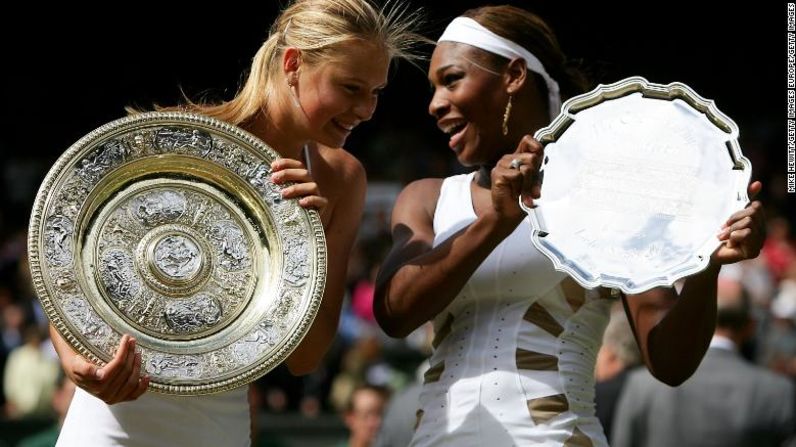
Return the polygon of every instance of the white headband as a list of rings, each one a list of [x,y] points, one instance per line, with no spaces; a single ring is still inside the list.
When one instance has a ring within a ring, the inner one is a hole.
[[[467,44],[504,57],[510,59],[520,58],[524,59],[528,68],[543,77],[547,86],[550,117],[551,121],[558,115],[561,105],[560,93],[558,84],[546,71],[539,59],[523,47],[494,33],[469,17],[457,17],[446,28],[438,42],[449,41]]]

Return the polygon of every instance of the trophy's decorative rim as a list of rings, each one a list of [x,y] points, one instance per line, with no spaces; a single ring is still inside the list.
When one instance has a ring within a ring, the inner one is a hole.
[[[687,85],[679,82],[674,82],[667,85],[652,83],[639,76],[633,76],[611,84],[600,84],[594,90],[571,98],[563,104],[561,113],[547,126],[538,130],[534,136],[544,147],[557,141],[574,122],[578,113],[607,101],[640,92],[642,97],[673,101],[679,98],[695,110],[701,113],[716,127],[727,134],[726,146],[735,170],[743,171],[743,186],[738,186],[736,201],[745,204],[749,202],[746,186],[751,178],[751,162],[742,154],[738,141],[739,129],[735,122],[717,108],[714,101],[703,98]],[[628,294],[635,294],[660,286],[671,287],[678,280],[704,270],[708,265],[712,254],[721,242],[715,239],[704,242],[694,256],[695,263],[638,283],[630,278],[620,278],[592,271],[592,280],[585,277],[584,272],[557,250],[553,250],[542,240],[551,232],[545,225],[542,211],[538,207],[528,208],[520,198],[519,205],[529,216],[532,229],[531,238],[533,245],[553,262],[555,269],[569,275],[585,288],[592,289],[601,286],[620,290]],[[543,170],[547,160],[541,165]]]
[[[45,177],[39,189],[32,208],[27,242],[29,265],[33,285],[45,312],[51,323],[63,338],[81,355],[102,367],[111,359],[106,353],[94,350],[69,328],[53,303],[54,298],[48,290],[42,266],[42,239],[47,209],[53,199],[54,188],[77,157],[84,155],[97,142],[126,129],[156,125],[192,125],[219,133],[230,139],[244,143],[268,161],[273,161],[281,156],[260,139],[238,127],[207,116],[185,112],[170,111],[141,113],[118,119],[103,125],[87,134],[69,147],[57,160]],[[280,342],[279,348],[266,358],[262,359],[247,370],[222,380],[190,385],[159,382],[153,377],[148,387],[152,391],[166,394],[183,395],[198,395],[222,392],[248,384],[267,373],[285,360],[299,344],[307,333],[320,307],[326,280],[327,258],[325,235],[318,211],[305,209],[297,205],[297,199],[288,199],[295,202],[300,212],[305,214],[308,223],[308,232],[314,248],[310,253],[314,258],[316,268],[306,286],[312,289],[304,312],[289,336]]]

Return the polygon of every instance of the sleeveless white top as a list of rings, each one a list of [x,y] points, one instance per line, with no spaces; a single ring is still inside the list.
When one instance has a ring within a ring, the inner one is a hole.
[[[425,377],[413,446],[483,446],[492,447],[537,445],[554,446],[608,446],[594,411],[594,363],[609,316],[611,301],[591,292],[565,294],[561,283],[566,274],[555,271],[550,261],[534,248],[530,240],[530,226],[526,219],[481,264],[456,298],[433,321],[435,330],[434,351]],[[471,196],[472,173],[448,178],[443,181],[434,217],[435,247],[476,219]]]
[[[76,389],[57,442],[56,447],[119,446],[139,447],[180,446],[250,446],[250,416],[247,395],[248,387],[242,387],[231,391],[207,396],[170,396],[149,391],[134,401],[108,405],[80,388]]]

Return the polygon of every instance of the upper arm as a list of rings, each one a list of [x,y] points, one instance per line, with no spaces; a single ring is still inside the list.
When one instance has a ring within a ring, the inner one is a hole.
[[[377,286],[382,284],[386,281],[406,262],[426,252],[432,248],[434,237],[433,218],[442,179],[423,179],[407,185],[398,197],[392,212],[391,229],[393,245],[382,265],[377,280]]]
[[[340,195],[328,223],[324,228],[327,247],[327,288],[339,292],[344,290],[349,255],[353,246],[362,217],[366,190],[366,177],[364,169],[360,163],[352,157],[346,163],[340,183],[337,187]]]
[[[321,193],[336,198],[333,206],[324,217],[324,232],[326,241],[327,265],[326,282],[319,311],[308,333],[293,353],[286,359],[286,363],[292,374],[301,375],[314,371],[331,343],[338,325],[340,310],[345,292],[345,288],[348,260],[359,226],[363,210],[366,185],[366,179],[364,170],[358,161],[346,153],[341,155],[334,167],[336,176],[333,183],[325,184]]]
[[[647,355],[646,350],[646,338],[649,333],[668,312],[674,305],[677,299],[672,289],[658,287],[642,293],[630,295],[622,295],[623,302],[626,313],[639,345],[646,360]]]

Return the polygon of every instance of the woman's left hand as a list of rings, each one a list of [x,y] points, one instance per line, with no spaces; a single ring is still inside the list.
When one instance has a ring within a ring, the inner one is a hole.
[[[317,184],[310,173],[302,162],[294,159],[284,158],[280,158],[271,163],[271,179],[274,183],[279,185],[291,182],[295,183],[282,189],[282,197],[286,199],[300,198],[299,203],[302,207],[315,209],[319,212],[328,204],[328,200],[321,195]]]
[[[712,256],[712,262],[719,264],[730,264],[746,259],[751,259],[758,256],[762,247],[765,237],[765,217],[762,204],[758,201],[753,201],[745,208],[735,213],[729,218],[718,235],[718,239],[723,242]],[[748,195],[752,201],[762,188],[762,184],[757,180],[748,186]]]

